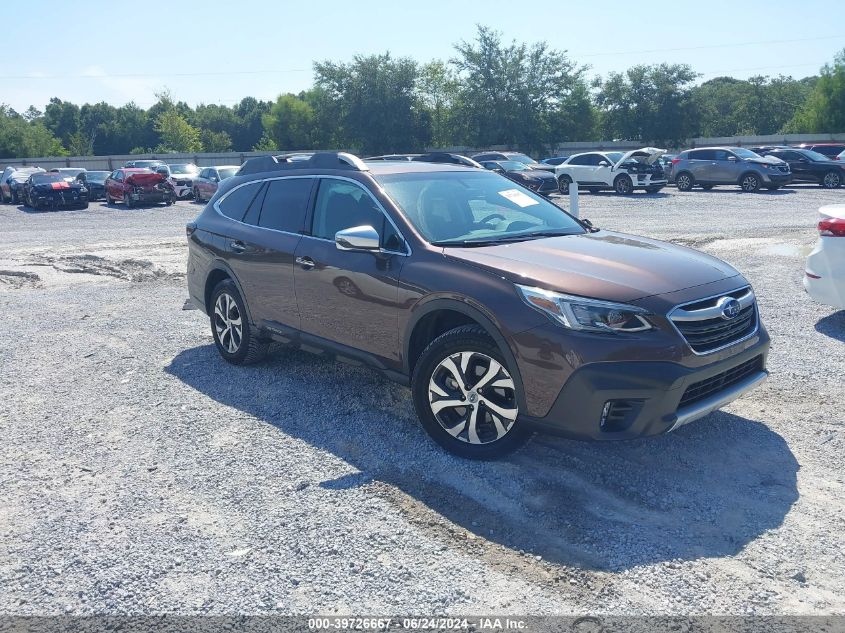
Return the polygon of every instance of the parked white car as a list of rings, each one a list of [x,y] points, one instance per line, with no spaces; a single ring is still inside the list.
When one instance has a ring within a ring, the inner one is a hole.
[[[193,193],[193,185],[194,179],[198,178],[200,171],[199,167],[192,163],[182,163],[178,164],[161,165],[155,169],[161,173],[165,174],[176,193],[177,199],[183,199],[192,197]]]
[[[820,207],[818,228],[820,235],[818,241],[806,261],[804,281],[804,286],[809,295],[817,302],[845,310],[845,204]]]
[[[642,189],[649,193],[656,193],[667,185],[667,179],[659,159],[667,150],[648,147],[626,152],[616,151],[580,153],[571,156],[554,170],[561,193],[568,193],[570,184],[575,183],[591,192],[610,188],[620,194],[627,195],[638,189]]]

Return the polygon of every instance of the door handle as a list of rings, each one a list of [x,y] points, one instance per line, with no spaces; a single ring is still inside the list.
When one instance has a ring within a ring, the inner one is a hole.
[[[295,262],[302,267],[303,270],[310,270],[314,268],[316,264],[312,258],[306,256],[304,257],[300,256],[295,259]]]
[[[246,251],[246,246],[243,242],[239,241],[231,241],[230,246],[231,250],[236,253],[242,253]]]

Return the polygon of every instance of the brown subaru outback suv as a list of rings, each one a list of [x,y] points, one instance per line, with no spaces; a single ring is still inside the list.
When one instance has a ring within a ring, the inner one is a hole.
[[[541,196],[493,172],[446,164],[380,161],[367,164],[349,153],[317,153],[307,160],[268,156],[248,160],[236,176],[225,181],[187,232],[189,244],[188,283],[191,299],[208,314],[219,355],[234,365],[258,361],[272,341],[321,350],[367,364],[411,388],[416,411],[427,432],[445,448],[468,458],[493,458],[515,449],[536,429],[591,440],[623,439],[669,432],[724,405],[765,380],[768,340],[750,284],[730,265],[694,250],[644,238],[597,229],[571,216]]]

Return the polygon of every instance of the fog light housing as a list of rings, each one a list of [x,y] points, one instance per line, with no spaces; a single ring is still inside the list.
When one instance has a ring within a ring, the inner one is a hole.
[[[639,413],[643,402],[642,400],[607,400],[602,409],[600,420],[600,431],[608,433],[617,433],[627,430],[633,423]]]

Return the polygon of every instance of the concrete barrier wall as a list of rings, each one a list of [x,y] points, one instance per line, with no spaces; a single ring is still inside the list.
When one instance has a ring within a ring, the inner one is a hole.
[[[158,159],[168,163],[192,162],[201,166],[230,165],[240,165],[248,158],[267,154],[270,152],[229,152],[221,153],[139,154],[135,155],[64,157],[44,157],[20,159],[0,159],[0,170],[8,165],[33,165],[48,169],[55,167],[80,167],[92,170],[112,170],[122,166],[127,160]],[[758,145],[784,144],[795,145],[802,143],[845,142],[845,132],[834,134],[801,134],[700,138],[691,139],[681,147],[667,148],[671,151],[694,147],[701,147],[719,145],[748,147]],[[582,152],[601,150],[628,150],[654,144],[637,141],[590,141],[558,143],[554,145],[553,155],[567,155]],[[457,146],[436,151],[447,151],[470,155],[483,150],[502,151],[513,149],[507,146],[497,146],[482,148]],[[279,152],[301,151],[305,152],[314,150],[279,150]],[[355,153],[355,150],[342,150]]]

